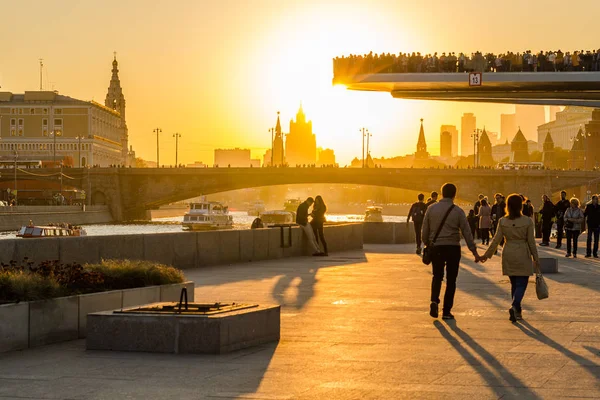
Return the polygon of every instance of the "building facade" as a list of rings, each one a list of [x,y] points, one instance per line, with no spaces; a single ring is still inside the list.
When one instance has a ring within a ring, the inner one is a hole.
[[[586,124],[592,119],[592,113],[593,109],[586,107],[567,106],[564,110],[556,113],[556,120],[540,125],[537,129],[538,140],[538,150],[543,151],[543,142],[547,134],[550,133],[555,146],[567,150],[572,148],[573,142],[578,133],[579,129]]]
[[[451,158],[452,156],[452,135],[450,132],[446,131],[442,131],[440,134],[440,156],[446,158]]]
[[[15,94],[8,92],[0,92],[0,160],[14,160],[15,156],[20,160],[37,160],[48,166],[62,164],[67,166],[80,167],[91,165],[107,166],[112,165],[127,165],[129,160],[128,137],[127,127],[124,118],[125,102],[118,78],[117,59],[113,63],[113,77],[104,105],[91,101],[84,101],[61,95],[55,91],[27,91],[23,94]]]
[[[507,140],[510,141],[513,139],[512,135],[517,131],[516,114],[500,114],[500,136],[498,139],[498,144],[504,144]]]
[[[335,154],[333,149],[323,149],[319,148],[318,155],[318,165],[323,166],[332,166],[336,165],[336,161]]]
[[[307,121],[301,105],[296,116],[296,121],[291,120],[289,133],[286,135],[285,148],[285,152],[287,164],[292,167],[299,165],[309,165],[316,164],[316,157],[317,153],[316,138],[312,128],[312,121]]]
[[[476,128],[476,116],[472,113],[465,113],[461,118],[461,156],[465,156],[472,155],[474,150],[472,141],[471,136],[474,132]]]
[[[214,163],[215,167],[228,167],[237,168],[260,167],[260,160],[256,159],[251,159],[251,149],[244,149],[237,148],[233,149],[214,149]]]
[[[545,110],[545,106],[525,105],[516,105],[516,122],[518,129],[522,131],[524,137],[528,140],[538,141],[537,131],[539,126],[546,123]]]
[[[458,145],[459,141],[459,133],[455,125],[442,125],[440,129],[440,133],[445,132],[449,132],[451,135],[451,157],[457,157],[458,155],[459,149]]]

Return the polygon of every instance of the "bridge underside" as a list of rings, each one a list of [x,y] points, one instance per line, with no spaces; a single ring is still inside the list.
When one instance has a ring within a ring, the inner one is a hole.
[[[513,72],[509,73],[483,73],[481,86],[469,86],[469,73],[390,73],[363,75],[334,79],[334,84],[343,84],[350,90],[373,91],[382,91],[391,93],[393,97],[408,99],[500,103],[550,105],[569,105],[593,107],[600,107],[600,72]]]

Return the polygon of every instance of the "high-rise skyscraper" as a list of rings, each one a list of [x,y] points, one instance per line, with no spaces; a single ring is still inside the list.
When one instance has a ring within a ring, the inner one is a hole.
[[[545,110],[544,106],[520,105],[516,105],[516,117],[517,129],[520,129],[527,140],[538,141],[538,126],[542,125],[546,123],[545,116]]]
[[[458,156],[458,137],[459,135],[455,125],[442,125],[440,129],[440,134],[443,132],[449,132],[451,135],[451,157],[455,157]]]
[[[503,144],[507,141],[511,142],[517,130],[516,114],[500,114],[501,121],[500,122],[501,127],[500,132],[500,137],[498,140],[498,144]]]
[[[452,134],[446,130],[447,131],[442,131],[440,134],[440,156],[443,157],[448,158],[452,157]]]
[[[474,151],[473,142],[471,136],[474,132],[476,128],[476,116],[472,113],[464,113],[461,119],[461,156],[472,155]]]
[[[301,104],[299,110],[296,116],[296,122],[290,119],[290,132],[286,135],[285,150],[287,162],[290,166],[303,165],[311,165],[316,163],[316,138],[312,130],[312,121],[307,121]]]

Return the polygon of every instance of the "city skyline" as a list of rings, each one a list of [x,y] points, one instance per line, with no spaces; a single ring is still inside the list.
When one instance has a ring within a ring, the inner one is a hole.
[[[51,41],[33,40],[40,32],[22,32],[25,48],[15,41],[8,41],[0,66],[0,90],[21,93],[39,88],[39,58],[45,59],[44,86],[71,97],[102,102],[106,92],[107,62],[117,50],[122,86],[127,98],[127,121],[131,143],[139,157],[152,161],[156,152],[152,129],[160,125],[165,133],[161,141],[161,163],[174,164],[175,142],[171,133],[183,133],[179,157],[181,163],[200,161],[211,165],[213,148],[234,147],[251,147],[253,158],[259,158],[270,146],[270,129],[278,109],[284,121],[291,119],[300,102],[314,123],[318,146],[334,149],[341,166],[360,153],[361,140],[358,128],[365,125],[373,134],[371,146],[373,156],[391,156],[410,153],[417,145],[414,130],[419,118],[424,117],[426,137],[431,154],[439,154],[439,126],[446,124],[460,126],[460,115],[472,111],[489,131],[500,132],[500,114],[513,112],[513,106],[395,100],[382,93],[351,93],[331,85],[331,58],[342,54],[393,51],[457,51],[523,49],[574,49],[594,47],[593,37],[584,33],[594,22],[592,10],[600,10],[594,1],[580,1],[568,10],[580,22],[567,31],[533,30],[524,36],[521,28],[523,19],[561,20],[565,18],[565,10],[559,11],[558,1],[533,1],[524,6],[518,1],[507,1],[502,9],[493,11],[506,25],[506,34],[499,38],[486,29],[491,6],[467,0],[463,7],[470,10],[470,24],[456,25],[455,35],[410,35],[424,24],[442,27],[448,18],[461,18],[453,6],[444,2],[436,2],[436,12],[417,4],[380,1],[372,3],[358,2],[341,10],[336,3],[309,1],[299,4],[263,0],[248,4],[238,1],[225,1],[207,7],[197,2],[180,2],[178,8],[165,1],[155,1],[154,7],[140,8],[137,1],[108,1],[101,5],[63,1],[31,7],[18,2],[8,6],[12,15],[28,15],[33,25],[42,26],[49,19],[56,21]],[[1,30],[18,30],[18,19],[8,19]],[[220,40],[200,40],[214,34]],[[111,20],[110,33],[106,32],[106,20]],[[516,9],[520,18],[511,18]],[[475,30],[477,35],[466,34]]]

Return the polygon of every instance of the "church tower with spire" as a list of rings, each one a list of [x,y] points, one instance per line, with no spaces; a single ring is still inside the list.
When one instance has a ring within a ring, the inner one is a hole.
[[[121,135],[122,157],[122,163],[127,166],[128,162],[128,130],[125,117],[126,102],[123,94],[118,73],[118,62],[116,58],[116,54],[115,52],[112,64],[112,74],[107,94],[105,100],[105,106],[119,113],[121,117]]]
[[[490,167],[494,165],[494,163],[491,140],[484,126],[483,131],[478,143],[478,165],[485,167]]]
[[[548,131],[545,140],[543,144],[543,149],[542,160],[545,167],[553,167],[555,163],[555,149],[554,142],[551,135],[550,131]]]
[[[273,146],[273,165],[277,166],[285,164],[284,147],[283,135],[280,120],[279,111],[277,114],[277,121],[275,129],[275,134]]]
[[[415,154],[415,159],[425,159],[429,158],[429,154],[427,151],[427,146],[424,133],[423,122],[423,121],[422,117],[420,121],[421,123],[418,140],[417,145],[417,150]]]

